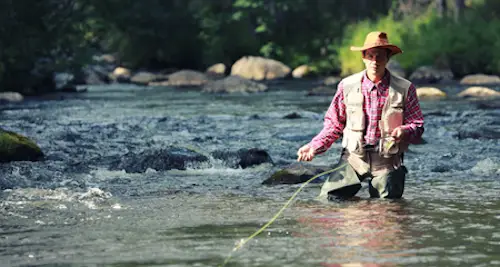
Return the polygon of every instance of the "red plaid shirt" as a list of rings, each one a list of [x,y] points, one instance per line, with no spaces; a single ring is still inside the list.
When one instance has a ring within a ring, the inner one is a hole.
[[[381,135],[378,125],[381,118],[382,110],[387,98],[390,81],[390,75],[388,70],[382,80],[375,84],[368,79],[365,72],[362,81],[362,93],[364,97],[363,105],[363,109],[366,119],[366,127],[364,139],[365,144],[377,145]],[[346,118],[345,108],[343,93],[343,83],[340,82],[336,93],[325,115],[324,122],[324,126],[321,132],[313,138],[309,145],[314,148],[317,154],[325,152],[342,135],[345,126]],[[406,105],[404,111],[404,119],[402,128],[407,134],[408,138],[407,142],[413,143],[418,142],[424,131],[424,120],[417,97],[415,85],[411,84],[408,92]]]

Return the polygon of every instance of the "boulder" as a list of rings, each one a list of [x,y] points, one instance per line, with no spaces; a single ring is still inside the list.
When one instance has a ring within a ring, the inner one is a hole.
[[[149,72],[144,71],[140,71],[133,75],[130,80],[133,83],[142,85],[146,85],[150,83],[150,82],[154,82],[162,78],[162,76]]]
[[[410,75],[409,80],[415,83],[422,84],[435,84],[435,83],[451,81],[453,78],[453,74],[450,70],[442,69],[438,69],[432,66],[422,66],[418,68]]]
[[[209,74],[217,76],[224,76],[226,72],[226,68],[225,64],[221,63],[220,63],[212,65],[208,68],[207,68],[206,72]]]
[[[406,78],[406,74],[405,71],[399,62],[393,59],[391,59],[388,63],[387,68],[391,73],[401,77]]]
[[[294,184],[303,183],[315,176],[332,168],[325,166],[314,166],[306,163],[296,162],[298,163],[293,163],[278,171],[273,174],[267,179],[261,183],[267,185],[288,184]],[[315,182],[319,182],[321,178],[318,178]]]
[[[255,148],[249,149],[242,149],[235,151],[215,151],[211,153],[211,154],[214,159],[218,159],[223,160],[228,167],[233,168],[240,168],[244,169],[252,166],[261,164],[265,163],[269,163],[273,164],[273,162],[267,151],[261,149]]]
[[[44,155],[39,146],[29,138],[13,132],[0,129],[0,162],[23,161],[37,161],[42,159]]]
[[[195,151],[186,148],[174,147],[147,149],[138,153],[129,152],[120,159],[112,163],[110,169],[115,170],[124,170],[128,173],[144,173],[149,168],[158,171],[170,170],[172,169],[185,170],[189,166],[198,164],[209,161],[207,157]]]
[[[20,102],[24,100],[24,99],[23,95],[17,92],[0,92],[0,103],[5,102]]]
[[[208,83],[203,87],[202,91],[210,93],[254,93],[267,91],[268,87],[265,85],[254,81],[248,80],[238,76],[229,76],[220,80],[212,81]]]
[[[494,90],[486,87],[481,87],[473,86],[475,87],[470,87],[463,91],[458,94],[459,97],[471,97],[476,98],[495,97],[500,97],[500,92]]]
[[[303,65],[299,66],[292,71],[292,76],[295,78],[303,78],[307,76],[311,73],[311,68],[307,65]]]
[[[104,54],[100,55],[94,55],[92,58],[94,62],[104,64],[115,64],[119,61],[117,59],[114,55],[110,54]]]
[[[233,65],[231,69],[231,75],[237,75],[247,79],[260,80],[269,80],[283,78],[289,75],[291,70],[290,68],[281,62],[271,59],[261,57],[249,56],[245,56],[236,61]]]
[[[61,72],[59,73],[55,73],[54,75],[54,79],[56,86],[56,90],[60,90],[62,91],[70,87],[74,87],[75,76],[73,74],[65,72]]]
[[[429,98],[441,98],[446,97],[446,93],[437,88],[433,87],[418,87],[416,90],[418,98],[420,99]]]
[[[467,75],[461,79],[460,84],[467,85],[477,85],[496,84],[500,84],[500,77],[493,75],[478,74],[474,74],[472,75]]]
[[[192,70],[182,70],[173,73],[167,76],[168,80],[159,82],[151,82],[147,85],[154,86],[165,86],[186,87],[201,86],[205,84],[211,80],[207,75],[201,72],[196,71]]]
[[[110,79],[117,82],[121,83],[125,83],[129,82],[132,75],[131,69],[130,71],[129,69],[122,67],[118,67],[113,70],[113,71],[109,76]]]
[[[75,76],[77,76],[76,81],[77,84],[96,85],[100,85],[109,83],[111,80],[110,81],[110,76],[111,76],[109,72],[105,67],[97,65],[88,65],[83,68],[80,73]]]

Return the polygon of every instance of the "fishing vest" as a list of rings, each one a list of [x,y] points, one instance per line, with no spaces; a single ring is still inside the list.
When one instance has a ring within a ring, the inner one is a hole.
[[[405,104],[407,97],[407,93],[411,83],[407,80],[398,76],[391,74],[388,96],[383,108],[379,125],[381,136],[378,146],[378,150],[381,155],[385,157],[389,157],[401,154],[406,151],[408,147],[408,143],[402,141],[398,143],[391,141],[390,135],[395,128],[403,124],[403,117]],[[363,111],[363,105],[364,97],[361,90],[362,78],[365,72],[363,71],[347,77],[343,81],[343,90],[344,101],[346,108],[346,123],[343,133],[342,146],[352,154],[360,156],[364,156],[365,151],[364,149],[365,115]]]

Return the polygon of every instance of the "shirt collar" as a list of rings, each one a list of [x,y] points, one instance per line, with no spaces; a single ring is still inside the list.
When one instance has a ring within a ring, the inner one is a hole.
[[[384,90],[388,88],[390,83],[390,74],[389,70],[386,69],[384,76],[381,81],[380,81],[377,83],[376,84],[369,79],[368,78],[365,69],[363,76],[363,82],[362,80],[363,87],[364,87],[370,91],[376,88],[380,90]]]

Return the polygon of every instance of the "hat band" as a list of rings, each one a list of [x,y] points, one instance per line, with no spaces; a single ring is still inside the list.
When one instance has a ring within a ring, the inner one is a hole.
[[[389,45],[389,43],[388,42],[380,41],[379,42],[369,43],[365,43],[364,47],[365,45],[365,47],[368,46],[378,46]]]

